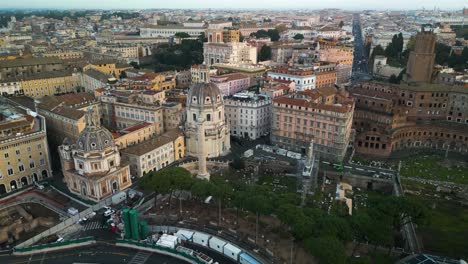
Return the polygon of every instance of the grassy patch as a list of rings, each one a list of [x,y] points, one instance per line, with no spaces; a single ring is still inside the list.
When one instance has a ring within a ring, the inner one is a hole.
[[[430,213],[428,221],[417,228],[418,232],[422,238],[424,247],[425,250],[432,253],[457,258],[468,258],[468,240],[466,239],[468,236],[468,208],[451,201],[429,199],[419,198],[429,205],[430,209]]]
[[[296,179],[283,176],[284,177],[268,175],[264,175],[259,178],[258,183],[260,185],[268,185],[275,189],[281,190],[285,191],[296,192],[297,187],[297,183]]]
[[[432,155],[430,156],[420,156],[404,160],[403,163],[400,174],[407,177],[416,177],[435,180],[442,181],[448,181],[457,183],[468,184],[468,168],[465,164],[450,162],[445,162],[443,157]]]

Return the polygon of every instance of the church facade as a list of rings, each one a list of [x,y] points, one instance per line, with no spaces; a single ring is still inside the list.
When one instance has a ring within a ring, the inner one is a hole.
[[[230,130],[229,125],[226,121],[224,110],[224,104],[222,96],[218,87],[211,83],[194,83],[190,89],[187,98],[187,119],[185,128],[186,140],[186,155],[197,157],[199,153],[198,131],[199,123],[203,121],[204,135],[204,151],[209,159],[210,158],[221,156],[228,154],[230,150]]]
[[[73,145],[65,138],[63,145],[59,146],[59,151],[63,173],[68,189],[72,192],[85,199],[97,201],[125,189],[131,185],[131,181],[129,165],[122,162],[118,149],[110,132],[95,121],[91,114],[87,113],[86,120],[86,126],[79,136],[78,140]]]

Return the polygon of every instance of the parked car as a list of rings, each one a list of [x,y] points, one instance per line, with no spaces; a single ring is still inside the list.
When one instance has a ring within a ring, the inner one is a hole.
[[[70,207],[71,208],[68,208],[67,212],[69,213],[67,214],[73,215],[71,216],[78,214],[79,212],[76,208],[72,207]]]
[[[57,237],[59,238],[55,241],[58,242],[63,242],[64,240],[64,238],[62,237]]]
[[[111,209],[109,210],[108,210],[104,212],[104,216],[107,217],[112,215],[115,214],[116,211],[112,209]]]
[[[78,220],[79,225],[80,224],[84,224],[89,220],[85,217],[81,218]]]

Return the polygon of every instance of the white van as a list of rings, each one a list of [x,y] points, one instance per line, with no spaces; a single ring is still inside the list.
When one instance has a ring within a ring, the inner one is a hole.
[[[67,212],[69,213],[67,214],[73,215],[71,216],[78,214],[79,212],[76,208],[71,207],[69,208],[68,208]]]

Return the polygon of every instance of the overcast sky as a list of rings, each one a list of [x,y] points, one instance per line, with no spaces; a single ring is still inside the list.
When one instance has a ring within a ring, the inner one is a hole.
[[[81,8],[115,9],[122,8],[132,8],[136,9],[153,8],[308,8],[312,9],[331,8],[338,8],[358,10],[361,9],[390,9],[394,10],[413,9],[418,9],[423,7],[427,9],[432,9],[436,6],[442,9],[460,9],[465,6],[468,7],[468,0],[363,0],[258,0],[254,1],[250,0],[17,0],[15,1],[1,0],[0,8]]]

